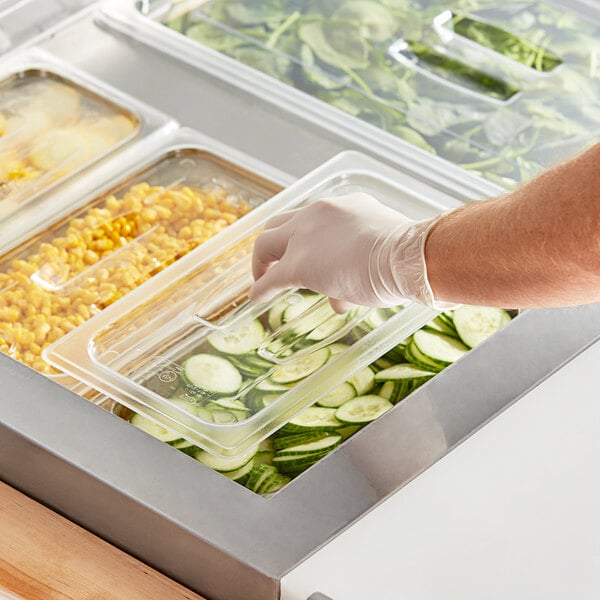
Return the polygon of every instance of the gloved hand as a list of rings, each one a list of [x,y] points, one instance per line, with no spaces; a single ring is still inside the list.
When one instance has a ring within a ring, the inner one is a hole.
[[[345,312],[354,304],[375,307],[386,307],[400,304],[407,300],[415,300],[435,308],[446,308],[446,304],[436,302],[428,282],[424,253],[425,241],[435,219],[417,222],[386,206],[367,194],[355,193],[343,197],[313,202],[305,207],[277,215],[268,221],[263,232],[256,240],[253,255],[253,272],[255,283],[250,291],[250,299],[264,303],[281,291],[291,287],[305,288],[329,296],[333,308],[338,312]]]

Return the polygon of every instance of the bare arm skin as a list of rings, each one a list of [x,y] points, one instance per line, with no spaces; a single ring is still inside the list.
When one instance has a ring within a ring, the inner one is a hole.
[[[506,196],[470,204],[443,217],[432,229],[427,239],[425,253],[429,283],[437,300],[460,303],[519,308],[565,306],[600,301],[600,143],[579,156],[548,171]]]

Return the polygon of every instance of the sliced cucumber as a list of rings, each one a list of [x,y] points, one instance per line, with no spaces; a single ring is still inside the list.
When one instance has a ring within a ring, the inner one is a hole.
[[[384,398],[376,395],[367,395],[365,396],[360,396],[349,401],[336,410],[335,415],[340,422],[351,424],[365,424],[374,420],[393,407],[392,403]]]
[[[283,385],[272,382],[271,380],[267,378],[259,382],[255,387],[256,390],[264,391],[269,392],[273,392],[284,393],[290,389],[288,386]]]
[[[181,435],[168,429],[141,415],[136,413],[130,418],[130,423],[155,438],[170,445],[178,444],[178,443],[186,441],[181,436]]]
[[[273,466],[280,470],[283,473],[287,473],[305,469],[318,461],[329,453],[328,451],[324,451],[324,452],[301,455],[293,455],[275,456],[273,459]]]
[[[287,435],[282,437],[279,437],[273,440],[273,448],[276,452],[287,448],[321,440],[329,436],[329,432],[323,431],[309,431],[305,433]]]
[[[249,474],[253,468],[255,463],[255,459],[251,458],[246,464],[235,470],[227,472],[222,472],[223,475],[239,483],[244,484],[247,480]]]
[[[211,415],[214,423],[221,424],[234,423],[238,421],[237,417],[232,411],[226,410],[216,409],[211,411]]]
[[[264,464],[271,465],[273,459],[275,455],[275,451],[258,451],[254,458],[255,465]]]
[[[293,446],[290,446],[277,452],[277,456],[298,455],[313,454],[331,450],[338,446],[342,439],[342,437],[338,434],[332,434],[321,439]]]
[[[468,352],[469,348],[457,339],[441,334],[420,330],[413,335],[413,342],[419,351],[425,356],[437,363],[444,365],[448,365],[454,362],[463,356]]]
[[[413,364],[404,363],[379,371],[375,376],[375,381],[379,382],[384,381],[409,379],[411,380],[425,378],[427,379],[432,377],[437,373],[417,368]]]
[[[347,380],[348,382],[356,390],[356,395],[361,396],[369,393],[373,388],[375,384],[375,378],[373,370],[369,367],[366,367]]]
[[[276,368],[271,375],[271,381],[278,384],[283,384],[292,383],[304,378],[321,368],[329,359],[331,354],[329,349],[325,347]]]
[[[392,399],[395,395],[395,390],[397,385],[395,381],[385,381],[378,392],[377,396],[378,395],[392,402]]]
[[[468,306],[464,305],[454,310],[453,319],[456,330],[461,339],[468,347],[473,348],[498,331],[512,320],[507,311],[497,308]]]
[[[257,445],[238,457],[219,457],[203,450],[201,450],[196,454],[195,458],[204,465],[220,472],[231,472],[239,469],[251,460],[257,454],[258,445]]]
[[[310,430],[332,430],[342,426],[342,423],[335,417],[336,409],[315,406],[311,406],[289,421],[282,429],[282,431],[300,433]]]
[[[258,490],[258,494],[265,495],[272,494],[284,487],[288,483],[292,480],[290,477],[283,475],[279,473],[272,473],[265,478],[261,484]]]
[[[170,445],[174,448],[190,456],[194,456],[199,452],[199,448],[192,443],[186,440],[181,440],[183,441],[176,443]]]
[[[356,396],[356,390],[350,383],[345,382],[340,385],[324,396],[316,402],[320,406],[330,408],[337,408],[349,400]]]
[[[283,312],[282,319],[283,323],[287,323],[306,312],[310,307],[320,300],[322,296],[315,294],[308,294],[302,296],[296,303],[288,303],[287,307]]]
[[[450,327],[444,320],[439,317],[436,317],[430,322],[426,324],[423,328],[424,330],[429,331],[436,333],[440,333],[452,337],[457,338],[458,336],[456,329],[454,327]]]
[[[208,336],[208,342],[218,351],[226,354],[241,355],[246,354],[257,349],[265,338],[265,331],[262,324],[256,318],[230,331],[216,331]]]
[[[277,469],[271,465],[261,464],[257,465],[255,464],[251,471],[245,484],[247,488],[257,493],[261,485],[270,475],[277,474]]]
[[[231,395],[238,391],[242,384],[242,377],[239,371],[233,366],[231,362],[224,358],[208,354],[196,354],[187,359],[183,364],[183,373],[185,378],[188,383],[204,391],[221,395]]]
[[[347,350],[350,347],[346,344],[338,342],[331,344],[327,346],[329,349],[331,353],[331,357],[337,356],[339,354]]]
[[[326,321],[314,328],[306,337],[307,340],[316,342],[324,340],[331,336],[344,327],[346,323],[346,317],[343,315],[334,314]]]
[[[338,429],[336,431],[342,438],[342,442],[349,438],[362,428],[362,425],[348,425]]]
[[[223,409],[231,411],[235,411],[250,412],[250,409],[245,406],[240,400],[233,400],[230,398],[219,398],[215,400],[210,400],[211,405],[219,407]]]
[[[290,306],[287,302],[283,301],[277,304],[270,309],[268,314],[267,321],[269,328],[273,331],[275,331],[281,327],[283,323],[283,314],[286,309]]]
[[[430,358],[422,354],[414,342],[412,340],[411,343],[406,347],[405,354],[407,360],[414,365],[422,370],[438,372],[444,369],[447,365],[430,359]]]

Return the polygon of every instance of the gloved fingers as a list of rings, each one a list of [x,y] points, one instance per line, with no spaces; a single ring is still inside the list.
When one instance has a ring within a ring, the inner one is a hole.
[[[254,284],[250,289],[248,294],[250,299],[258,303],[267,302],[280,292],[292,287],[292,283],[286,278],[285,273],[286,269],[285,264],[282,268],[282,262],[277,262],[264,273],[260,278],[256,280]]]
[[[295,216],[295,214],[302,209],[301,208],[290,210],[272,217],[267,221],[264,227],[264,231],[276,228],[286,223]]]
[[[267,230],[259,235],[254,244],[252,260],[252,270],[254,279],[257,280],[261,278],[271,266],[274,263],[280,260],[286,250],[289,239],[288,227],[283,226]]]
[[[356,305],[345,301],[333,298],[329,298],[330,305],[336,313],[343,314],[347,312],[356,306]]]

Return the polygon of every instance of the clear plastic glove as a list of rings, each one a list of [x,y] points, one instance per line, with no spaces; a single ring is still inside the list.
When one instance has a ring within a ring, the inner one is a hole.
[[[256,239],[253,255],[253,272],[255,283],[250,291],[250,299],[259,302],[269,301],[276,294],[291,287],[305,288],[329,296],[333,308],[338,312],[345,312],[353,305],[384,307],[400,304],[408,300],[415,300],[435,308],[445,308],[445,304],[436,302],[428,282],[424,254],[425,240],[435,220],[417,222],[386,206],[367,194],[355,193],[337,199],[316,201],[305,207],[277,215],[267,222],[264,232]]]

